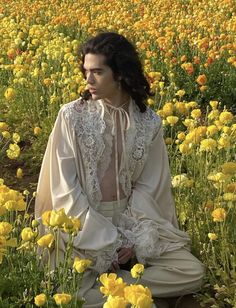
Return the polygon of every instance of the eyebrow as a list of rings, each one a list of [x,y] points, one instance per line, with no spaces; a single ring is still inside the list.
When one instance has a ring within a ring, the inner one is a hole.
[[[93,68],[89,70],[93,72],[94,71],[103,71],[103,68]],[[86,71],[87,70],[83,65],[83,69]]]

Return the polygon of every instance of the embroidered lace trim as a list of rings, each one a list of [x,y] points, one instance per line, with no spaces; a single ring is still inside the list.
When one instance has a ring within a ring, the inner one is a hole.
[[[102,108],[100,104],[93,101],[85,101],[78,99],[65,107],[65,117],[72,122],[76,134],[77,142],[79,146],[85,166],[86,182],[86,191],[90,204],[96,208],[102,199],[100,186],[100,182],[111,162],[112,146],[112,136],[110,132],[112,124],[106,113],[102,116]],[[120,169],[119,180],[122,189],[126,197],[130,196],[132,188],[132,177],[137,165],[138,164],[143,165],[147,157],[148,148],[160,125],[160,120],[154,112],[149,107],[145,113],[140,113],[136,104],[132,102],[133,113],[130,116],[131,127],[126,133],[125,141],[126,147],[126,157],[128,157],[128,170],[125,168]]]

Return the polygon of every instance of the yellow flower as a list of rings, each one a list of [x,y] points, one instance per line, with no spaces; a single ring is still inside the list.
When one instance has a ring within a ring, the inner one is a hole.
[[[208,233],[208,238],[212,241],[216,240],[218,237],[215,233]]]
[[[234,193],[224,193],[223,197],[224,201],[236,201],[236,194]]]
[[[236,174],[236,162],[227,162],[225,163],[221,166],[222,170],[223,173],[226,174]]]
[[[186,104],[183,102],[176,102],[174,105],[175,108],[177,112],[179,112],[181,114],[186,114],[187,112]]]
[[[23,177],[23,170],[20,168],[18,168],[16,172],[16,176],[19,180],[20,179]]]
[[[176,96],[183,97],[185,94],[186,93],[185,90],[179,90],[176,92]]]
[[[168,116],[166,119],[168,123],[172,126],[173,126],[178,122],[179,118],[176,116]]]
[[[210,101],[209,103],[212,108],[213,109],[217,109],[219,102],[217,101]]]
[[[88,259],[81,259],[78,257],[76,257],[74,261],[73,268],[76,272],[81,273],[83,273],[92,263],[92,261]]]
[[[207,177],[208,180],[216,182],[221,182],[221,183],[229,181],[231,179],[231,175],[222,173],[223,172],[214,172],[210,173]]]
[[[131,276],[136,279],[136,278],[140,278],[143,275],[144,271],[144,265],[139,263],[138,263],[134,265],[131,270]]]
[[[209,138],[207,139],[203,139],[201,142],[200,147],[200,151],[202,151],[211,152],[217,148],[217,144],[216,140],[212,139],[213,138]]]
[[[169,103],[165,103],[162,109],[164,116],[169,116],[173,114],[174,109],[174,105],[172,103],[168,102]]]
[[[99,279],[103,286],[100,287],[100,292],[104,294],[106,296],[110,295],[113,296],[118,296],[123,297],[124,295],[124,289],[126,285],[122,278],[117,278],[117,276],[115,273],[111,273],[109,274],[105,273],[101,275]]]
[[[51,225],[49,226],[56,227],[62,227],[63,224],[67,222],[68,218],[66,214],[65,215],[65,211],[63,207],[62,209],[58,210],[59,211],[53,210],[51,211],[50,220],[49,224]]]
[[[228,123],[232,121],[234,117],[232,113],[227,111],[224,111],[220,113],[219,118],[220,122],[224,124]]]
[[[15,144],[10,144],[9,147],[10,148],[6,151],[7,153],[8,158],[12,159],[16,159],[20,154],[20,148],[17,144],[13,143]]]
[[[72,298],[70,294],[62,293],[60,294],[55,294],[53,297],[56,303],[56,305],[61,306],[59,305],[64,305],[68,304],[71,300],[71,298]]]
[[[45,294],[42,293],[40,294],[36,296],[35,295],[34,302],[37,307],[41,307],[46,303],[47,299]]]
[[[19,143],[20,141],[20,135],[17,133],[13,133],[12,138],[12,139],[14,143]]]
[[[54,237],[53,234],[49,233],[50,234],[47,234],[41,237],[37,242],[38,245],[42,247],[46,247],[51,248],[52,245],[54,241]]]
[[[217,110],[213,110],[207,115],[209,116],[207,116],[209,120],[214,120],[218,118],[219,114],[219,110],[215,109]]]
[[[181,175],[177,175],[173,177],[172,181],[172,185],[174,188],[177,187],[192,187],[193,185],[193,180],[189,179],[186,174],[179,174]]]
[[[4,94],[5,98],[9,101],[14,99],[16,96],[16,91],[12,88],[8,88],[5,92]]]
[[[197,83],[202,86],[203,85],[205,85],[207,81],[207,79],[205,74],[202,74],[201,76],[200,74],[196,80]]]
[[[0,222],[0,235],[6,236],[7,235],[12,231],[12,225],[10,223],[6,222]]]
[[[42,129],[39,127],[35,127],[34,130],[34,135],[38,136],[41,132]]]
[[[2,134],[3,138],[8,139],[12,138],[11,137],[11,134],[7,131],[3,131]]]
[[[48,226],[50,226],[50,222],[51,212],[53,211],[45,211],[42,215],[42,221],[43,225]]]
[[[75,218],[68,218],[66,223],[63,224],[63,230],[67,233],[77,233],[79,230],[81,225],[80,220],[81,219],[77,218],[73,217]]]
[[[125,298],[128,302],[136,307],[145,308],[151,308],[153,303],[151,291],[148,288],[141,285],[131,285],[124,288],[124,296]]]
[[[183,154],[187,154],[191,152],[192,148],[191,144],[187,143],[188,142],[183,142],[183,143],[179,145],[179,151]]]
[[[231,140],[229,136],[223,136],[219,138],[218,141],[218,148],[220,149],[225,148],[223,149],[229,148],[231,144]]]
[[[37,234],[36,232],[32,232],[34,231],[29,227],[25,227],[21,232],[21,237],[23,241],[29,241],[33,240],[36,236]]]
[[[104,303],[103,308],[126,308],[128,304],[128,301],[126,300],[122,297],[117,296],[113,296],[109,295],[106,303]]]
[[[165,144],[167,145],[171,145],[173,143],[173,139],[169,137],[165,138]]]
[[[197,119],[199,119],[201,116],[201,110],[199,109],[195,109],[193,110],[192,110],[191,114],[192,118]]]
[[[179,134],[178,132],[177,138],[181,141],[185,140],[186,135],[185,134],[184,132],[180,132]]]
[[[223,222],[225,220],[226,216],[226,210],[225,212],[224,208],[218,208],[214,210],[211,215],[212,215],[214,223],[215,222]]]
[[[8,124],[5,122],[0,122],[0,130],[1,132],[9,130],[8,129]]]
[[[9,211],[13,211],[17,209],[17,201],[13,200],[8,200],[10,201],[7,201],[4,205],[5,208]]]
[[[207,135],[211,136],[215,135],[219,131],[216,125],[211,125],[207,127]]]

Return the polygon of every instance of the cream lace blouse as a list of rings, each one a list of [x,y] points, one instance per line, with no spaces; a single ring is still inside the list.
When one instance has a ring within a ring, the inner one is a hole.
[[[94,269],[99,272],[106,271],[117,257],[117,248],[134,245],[136,256],[139,262],[145,263],[145,259],[151,257],[157,257],[166,251],[174,250],[189,244],[189,236],[178,228],[171,192],[171,186],[168,159],[165,145],[163,141],[163,133],[160,118],[149,107],[145,113],[140,112],[134,101],[130,101],[127,112],[106,104],[101,100],[96,101],[79,99],[63,106],[60,111],[49,139],[40,174],[37,192],[35,211],[36,218],[40,219],[43,212],[47,210],[65,208],[66,213],[82,218],[83,227],[74,240],[74,254],[94,259]],[[128,206],[125,212],[120,215],[116,225],[98,212],[100,201],[107,201],[118,200],[128,198]],[[65,249],[67,238],[66,234],[62,234],[61,250]]]

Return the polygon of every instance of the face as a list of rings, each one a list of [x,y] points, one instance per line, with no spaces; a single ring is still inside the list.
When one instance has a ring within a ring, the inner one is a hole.
[[[87,84],[87,88],[88,88],[92,96],[93,100],[103,99],[112,100],[116,96],[119,91],[118,82],[114,80],[113,73],[110,67],[104,64],[105,62],[105,56],[98,54],[91,54],[89,53],[85,55],[84,63],[84,67]]]

